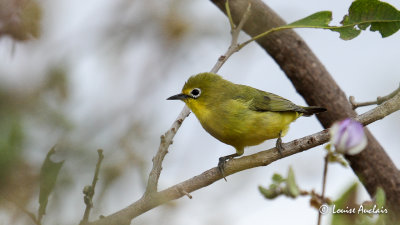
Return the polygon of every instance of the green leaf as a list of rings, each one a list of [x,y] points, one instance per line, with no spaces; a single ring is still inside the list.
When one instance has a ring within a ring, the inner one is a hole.
[[[56,180],[58,176],[60,170],[64,162],[65,161],[58,162],[54,162],[50,159],[51,155],[55,153],[55,147],[53,147],[48,153],[44,162],[42,165],[40,177],[40,182],[39,207],[38,214],[39,222],[45,213],[48,201],[49,196],[53,190],[54,189]]]
[[[387,37],[397,32],[400,28],[400,12],[394,7],[387,3],[376,0],[356,0],[350,6],[348,14],[344,16],[342,23],[341,21],[342,26],[328,26],[332,19],[332,13],[329,11],[321,11],[289,24],[275,29],[277,30],[291,28],[313,28],[328,29],[340,33],[340,38],[344,40],[349,40],[358,36],[362,30],[366,30],[369,26],[371,31],[379,31],[382,37]]]
[[[376,0],[357,0],[352,3],[349,9],[349,13],[344,18],[342,22],[341,22],[343,26],[338,28],[333,28],[330,30],[340,32],[340,36],[342,39],[349,40],[354,38],[360,34],[361,30],[365,30],[370,26],[370,31],[379,31],[382,37],[387,37],[397,32],[400,28],[400,12],[394,7],[387,3]]]
[[[335,31],[340,33],[340,38],[344,40],[350,40],[358,36],[361,32],[360,30],[354,29],[354,27],[352,26],[345,26],[343,27],[338,27],[330,29],[330,30]]]
[[[296,197],[300,194],[300,191],[296,183],[295,178],[295,176],[292,167],[290,167],[289,170],[287,180],[287,187],[286,185],[287,194],[291,197],[295,198]]]
[[[364,30],[370,26],[370,31],[379,31],[383,37],[387,37],[397,32],[400,28],[400,11],[399,11],[388,3],[381,2],[377,0],[355,0],[350,7],[348,15],[344,16],[342,23],[341,21],[342,26],[328,26],[332,19],[332,13],[329,11],[321,11],[289,24],[282,26],[273,28],[255,36],[239,45],[238,48],[241,49],[249,43],[265,36],[273,32],[287,29],[298,28],[313,28],[326,29],[340,33],[340,37],[344,40],[349,40],[356,37]]]
[[[287,25],[285,26],[292,27],[312,27],[321,28],[328,27],[332,19],[332,12],[330,11],[321,11],[294,22]]]

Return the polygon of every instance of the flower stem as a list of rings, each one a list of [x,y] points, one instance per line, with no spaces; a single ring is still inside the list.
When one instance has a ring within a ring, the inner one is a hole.
[[[324,201],[325,195],[326,186],[326,182],[328,167],[328,160],[330,152],[329,151],[325,157],[324,164],[323,180],[322,183],[322,192],[321,197],[322,201]],[[322,214],[319,211],[318,216],[318,223],[316,224],[320,225],[321,223]],[[326,202],[322,202],[323,205]]]

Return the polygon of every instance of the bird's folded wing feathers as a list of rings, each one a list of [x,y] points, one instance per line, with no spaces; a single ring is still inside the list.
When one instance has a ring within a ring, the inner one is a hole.
[[[288,100],[280,96],[267,92],[244,85],[237,85],[242,87],[234,90],[234,99],[239,101],[246,102],[250,110],[262,112],[268,111],[275,112],[282,112],[293,111],[303,113],[307,111],[304,108],[295,104]]]
[[[237,89],[235,90],[234,99],[243,102],[245,102],[249,109],[254,111],[263,112],[269,111],[272,112],[296,112],[300,113],[304,116],[310,116],[317,113],[325,112],[327,110],[323,107],[313,106],[305,107],[297,105],[286,99],[280,96],[244,85],[239,85],[244,88],[239,90]]]
[[[278,112],[293,111],[302,113],[306,111],[301,107],[284,98],[274,94],[262,91],[258,91],[260,92],[256,95],[255,95],[251,102],[249,106],[249,109],[256,111],[267,111]]]

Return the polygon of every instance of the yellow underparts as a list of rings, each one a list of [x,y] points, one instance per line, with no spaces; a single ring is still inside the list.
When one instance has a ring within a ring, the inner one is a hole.
[[[231,100],[219,105],[214,105],[214,107],[207,107],[197,102],[191,101],[186,103],[196,116],[206,131],[219,140],[236,148],[237,154],[243,154],[243,147],[257,145],[269,139],[279,138],[279,131],[282,131],[282,137],[287,133],[290,123],[297,119],[302,114],[295,112],[262,112],[250,110],[245,103],[235,100]],[[209,108],[213,108],[215,110],[210,110]]]

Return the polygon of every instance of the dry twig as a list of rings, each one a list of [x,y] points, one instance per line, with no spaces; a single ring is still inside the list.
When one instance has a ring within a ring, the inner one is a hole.
[[[83,191],[84,195],[84,201],[86,205],[86,207],[83,218],[80,223],[80,225],[84,225],[88,223],[89,216],[91,209],[93,206],[93,198],[95,193],[95,189],[98,179],[101,163],[104,158],[103,151],[104,150],[99,149],[98,152],[98,162],[97,162],[95,171],[93,179],[91,185],[85,187]]]
[[[391,98],[395,96],[399,91],[400,93],[400,84],[398,88],[394,91],[388,95],[381,97],[377,97],[377,100],[373,101],[361,102],[359,103],[355,101],[355,97],[354,96],[350,96],[349,98],[349,102],[351,103],[353,109],[355,109],[359,107],[366,106],[375,105],[379,105]]]

